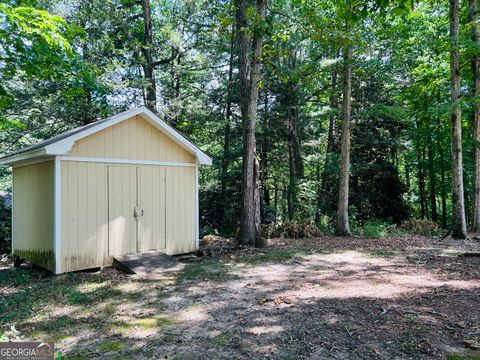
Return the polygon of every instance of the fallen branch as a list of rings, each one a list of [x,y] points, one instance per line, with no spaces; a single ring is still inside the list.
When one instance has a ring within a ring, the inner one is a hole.
[[[350,337],[353,337],[353,333],[344,325],[342,323],[342,325],[347,332]]]

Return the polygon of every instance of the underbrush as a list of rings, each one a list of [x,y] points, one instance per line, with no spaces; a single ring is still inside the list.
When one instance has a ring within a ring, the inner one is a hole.
[[[303,238],[307,238],[318,237],[322,235],[322,233],[320,230],[313,222],[304,220],[293,220],[289,221],[267,224],[262,226],[262,236],[265,238],[273,238],[277,237],[296,238],[294,239]]]
[[[371,219],[362,224],[356,224],[352,227],[352,231],[355,235],[373,238],[392,237],[400,237],[410,235],[404,231],[396,225],[382,220],[376,219]]]
[[[355,235],[375,238],[388,237],[420,236],[426,236],[430,237],[435,236],[440,236],[443,230],[441,228],[437,223],[427,219],[410,219],[403,222],[400,225],[392,224],[383,220],[373,219],[365,222],[365,223],[356,225],[352,227]]]
[[[353,235],[373,238],[415,236],[415,235],[424,236],[441,236],[443,229],[436,223],[427,219],[412,219],[404,221],[400,226],[387,221],[378,219],[371,219],[364,222],[351,221],[351,227]],[[281,237],[298,239],[301,238],[312,238],[324,235],[334,235],[334,225],[332,220],[324,215],[318,225],[308,220],[296,220],[272,223],[268,224],[262,226],[262,236],[265,238],[272,238]]]
[[[443,230],[441,228],[438,224],[428,219],[410,219],[403,222],[400,227],[402,230],[410,234],[420,235],[427,236],[437,236],[441,235]]]

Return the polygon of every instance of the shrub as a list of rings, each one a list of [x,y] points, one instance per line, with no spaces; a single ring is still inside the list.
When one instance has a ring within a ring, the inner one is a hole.
[[[317,237],[321,235],[321,233],[317,226],[312,222],[305,220],[293,220],[291,221],[286,221],[282,223],[273,223],[262,226],[262,233],[263,237],[268,238],[283,236],[289,238],[306,238]]]
[[[358,234],[362,236],[374,238],[387,237],[389,233],[390,224],[378,219],[372,219],[367,221],[361,225],[355,225],[353,232]]]
[[[0,191],[0,253],[9,253],[11,245],[11,218],[12,198],[11,193]]]
[[[394,224],[385,221],[380,219],[371,219],[361,224],[354,224],[353,228],[353,232],[358,235],[373,238],[378,238],[392,236],[403,236],[407,235],[405,231]]]
[[[407,232],[411,234],[417,235],[430,236],[435,236],[441,234],[441,229],[438,224],[428,219],[410,219],[405,221],[401,224],[400,228]]]
[[[274,223],[264,224],[262,226],[262,237],[266,239],[279,237],[281,232],[280,231],[280,227],[278,223],[272,222]]]
[[[334,225],[331,218],[330,217],[326,215],[322,215],[318,224],[317,225],[317,226],[319,230],[322,234],[326,234],[333,235],[334,233]]]

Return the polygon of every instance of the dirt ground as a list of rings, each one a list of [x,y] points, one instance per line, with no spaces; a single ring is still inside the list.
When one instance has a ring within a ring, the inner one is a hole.
[[[144,279],[112,269],[54,276],[28,269],[14,269],[6,257],[0,265],[0,336],[5,340],[53,340],[58,349],[70,359],[110,358],[217,359],[480,359],[480,283],[480,246],[479,242],[433,239],[418,237],[377,239],[325,237],[299,240],[273,239],[265,250],[235,249],[230,241],[212,238],[204,248],[203,257],[185,256],[180,259],[187,263],[183,272],[162,278]]]

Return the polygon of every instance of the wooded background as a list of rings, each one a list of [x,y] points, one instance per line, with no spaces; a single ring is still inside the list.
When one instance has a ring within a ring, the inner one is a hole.
[[[0,3],[0,154],[7,154],[32,143],[143,103],[213,156],[214,166],[202,168],[200,180],[201,233],[240,234],[247,244],[259,235],[258,212],[267,231],[274,224],[297,223],[303,229],[312,226],[320,232],[347,234],[370,225],[400,224],[409,219],[428,219],[446,229],[453,228],[455,236],[464,238],[467,224],[473,227],[480,203],[479,196],[474,196],[475,178],[480,193],[480,176],[475,177],[474,161],[480,136],[478,102],[478,40],[476,1],[432,1],[278,0],[237,1],[206,0],[67,0],[61,1],[7,0]],[[10,190],[11,182],[9,169],[0,169],[0,191]]]

